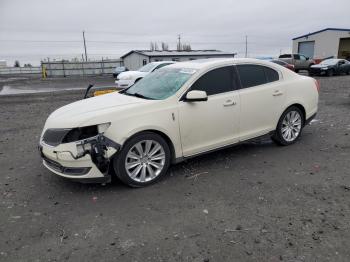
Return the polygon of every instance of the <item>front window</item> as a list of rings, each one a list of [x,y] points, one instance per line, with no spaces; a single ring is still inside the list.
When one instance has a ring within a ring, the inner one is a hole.
[[[158,70],[153,73],[148,75],[141,80],[137,82],[132,86],[122,93],[126,95],[131,95],[148,99],[162,100],[167,98],[171,96],[177,92],[184,84],[197,70],[192,69],[182,68],[163,68]]]

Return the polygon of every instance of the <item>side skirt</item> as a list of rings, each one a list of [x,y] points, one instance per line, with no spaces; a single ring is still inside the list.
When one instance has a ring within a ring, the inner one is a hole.
[[[192,155],[191,156],[183,157],[176,158],[173,164],[177,164],[189,159],[195,158],[195,157],[210,153],[214,152],[228,148],[242,144],[247,142],[256,140],[257,139],[269,138],[274,134],[274,130],[263,135],[253,138],[245,140],[235,143],[220,147],[203,152]]]

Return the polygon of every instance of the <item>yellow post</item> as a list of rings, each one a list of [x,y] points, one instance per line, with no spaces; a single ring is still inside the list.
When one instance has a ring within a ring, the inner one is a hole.
[[[43,64],[42,67],[42,78],[45,79],[47,78],[47,73],[46,68]]]

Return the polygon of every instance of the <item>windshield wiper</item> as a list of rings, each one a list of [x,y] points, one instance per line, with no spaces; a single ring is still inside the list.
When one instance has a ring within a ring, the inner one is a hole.
[[[132,94],[136,97],[145,99],[154,100],[154,99],[143,95],[138,93],[137,93]]]
[[[151,98],[138,93],[133,93],[123,92],[122,94],[130,96],[134,96],[136,97],[145,99],[154,100],[154,98]]]

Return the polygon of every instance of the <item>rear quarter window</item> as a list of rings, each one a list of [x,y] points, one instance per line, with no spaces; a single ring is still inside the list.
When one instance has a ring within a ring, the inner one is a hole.
[[[267,78],[267,82],[271,82],[278,81],[279,79],[279,73],[273,69],[266,67],[264,67],[265,73]]]

